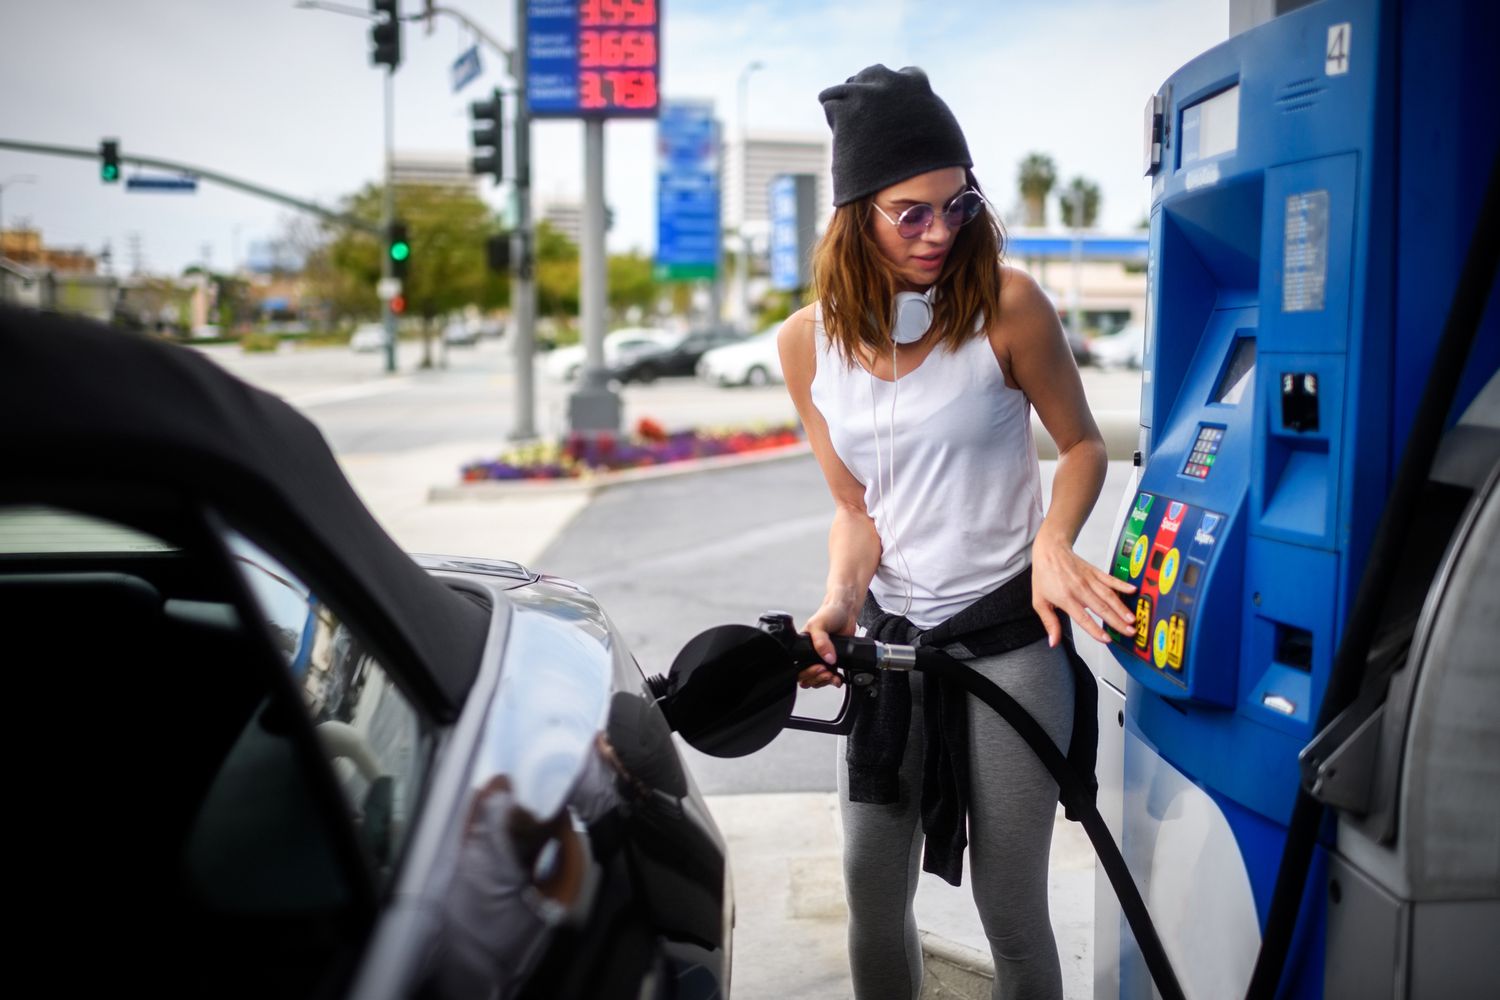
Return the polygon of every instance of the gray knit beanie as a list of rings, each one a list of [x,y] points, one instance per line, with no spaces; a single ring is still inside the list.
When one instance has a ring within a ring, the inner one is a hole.
[[[880,64],[865,68],[844,83],[824,89],[818,96],[833,134],[832,175],[835,206],[841,206],[922,173],[951,166],[973,167],[963,132],[948,106],[933,92],[925,72],[913,66],[895,72]]]

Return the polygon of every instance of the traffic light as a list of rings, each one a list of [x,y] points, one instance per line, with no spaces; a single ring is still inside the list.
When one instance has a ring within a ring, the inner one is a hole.
[[[510,270],[512,257],[511,250],[512,233],[503,232],[488,236],[486,246],[488,267],[491,271],[502,274]]]
[[[401,60],[401,28],[399,20],[399,0],[372,0],[372,12],[377,20],[371,29],[372,53],[372,65],[386,65],[393,73],[399,65]]]
[[[488,100],[471,102],[473,156],[471,160],[471,173],[477,176],[488,174],[497,182],[503,179],[502,102],[501,93],[496,88]]]
[[[407,234],[406,224],[402,222],[394,222],[389,226],[387,245],[387,250],[391,263],[391,274],[398,279],[405,279],[411,251],[411,247]]]
[[[110,139],[101,141],[100,150],[100,178],[103,183],[118,183],[121,174],[117,140]]]

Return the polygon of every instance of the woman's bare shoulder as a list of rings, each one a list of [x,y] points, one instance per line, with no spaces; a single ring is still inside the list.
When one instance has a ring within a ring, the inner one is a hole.
[[[778,334],[778,344],[787,347],[808,347],[812,345],[815,332],[815,305],[810,304],[799,309],[784,320]]]
[[[1001,264],[1001,292],[1000,299],[1002,316],[1008,314],[1014,318],[1028,318],[1054,310],[1052,300],[1031,275],[1025,271],[1010,265]]]

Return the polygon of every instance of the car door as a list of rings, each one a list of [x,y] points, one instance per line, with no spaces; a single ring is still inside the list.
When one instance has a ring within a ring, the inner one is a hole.
[[[57,708],[39,717],[67,723],[13,788],[15,806],[29,821],[18,829],[17,905],[27,917],[17,972],[47,953],[63,927],[82,961],[65,973],[69,983],[147,984],[164,995],[301,997],[338,993],[354,971],[403,849],[433,743],[433,726],[348,625],[294,574],[230,529],[219,538],[194,528],[170,539],[141,532],[135,525],[61,509],[0,505],[0,615],[16,704]],[[55,959],[45,965],[50,982],[61,981]]]

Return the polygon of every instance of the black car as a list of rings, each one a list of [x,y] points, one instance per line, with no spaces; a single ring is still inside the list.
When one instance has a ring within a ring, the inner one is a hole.
[[[643,675],[607,616],[584,589],[501,560],[407,555],[383,532],[356,496],[315,427],[281,400],[232,378],[196,352],[114,328],[0,307],[0,654],[8,687],[14,973],[71,992],[141,988],[160,996],[548,997],[711,998],[728,995],[733,904],[723,840],[685,769]]]
[[[671,347],[647,348],[630,356],[612,369],[611,376],[621,382],[635,382],[649,383],[662,376],[693,376],[699,358],[709,350],[742,340],[746,335],[732,328],[713,328],[692,331]]]

